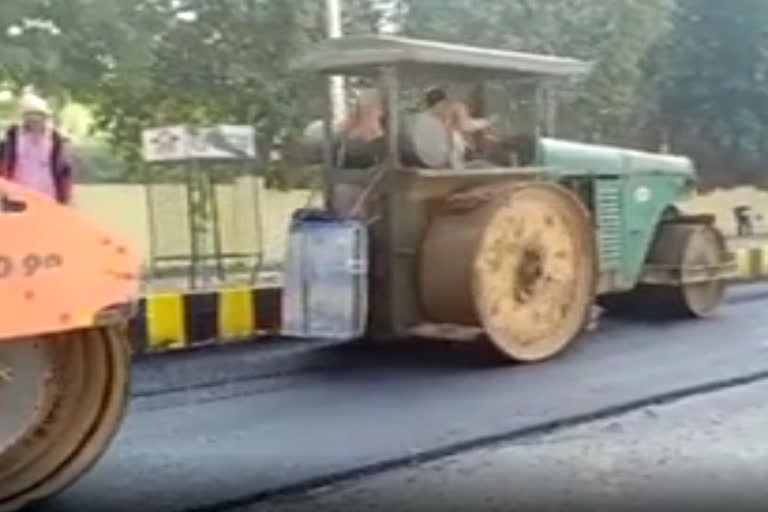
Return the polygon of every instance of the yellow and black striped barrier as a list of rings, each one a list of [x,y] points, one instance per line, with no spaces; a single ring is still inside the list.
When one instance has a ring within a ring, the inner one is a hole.
[[[149,294],[141,299],[137,315],[133,318],[130,328],[134,352],[138,354],[169,351],[244,340],[275,333],[279,330],[281,287],[249,288],[224,289],[202,292],[170,292]]]
[[[276,285],[267,287],[251,287],[198,292],[173,292],[149,294],[140,301],[139,310],[131,325],[131,335],[135,353],[153,353],[180,350],[209,345],[257,339],[261,337],[277,334],[280,330],[281,312],[281,287]],[[768,279],[768,244],[763,246],[740,247],[731,249],[737,260],[739,275],[736,281],[747,282]]]
[[[735,255],[738,265],[738,272],[739,276],[736,281],[756,281],[762,279],[768,279],[768,245],[760,246],[741,247],[730,250]]]

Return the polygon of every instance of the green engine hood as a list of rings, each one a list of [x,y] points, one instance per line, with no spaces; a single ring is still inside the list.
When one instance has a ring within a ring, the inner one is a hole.
[[[574,142],[550,138],[542,138],[537,141],[535,165],[549,168],[556,172],[561,172],[571,174],[575,172],[592,174],[615,175],[641,173],[684,175],[695,181],[696,173],[692,162],[688,157],[638,151],[610,146]]]

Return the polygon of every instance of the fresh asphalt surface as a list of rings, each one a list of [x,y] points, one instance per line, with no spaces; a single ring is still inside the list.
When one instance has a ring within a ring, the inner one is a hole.
[[[365,478],[350,480],[321,489],[239,509],[235,512],[393,511],[412,512],[435,510],[442,512],[635,512],[689,510],[700,512],[765,512],[768,501],[768,445],[765,441],[768,422],[768,382],[762,381],[633,411],[629,413],[543,434],[467,451],[427,463],[404,467]]]
[[[734,299],[713,320],[659,323],[603,319],[597,332],[584,335],[568,353],[553,361],[535,366],[502,367],[492,365],[483,355],[468,350],[419,347],[365,349],[353,346],[280,353],[254,345],[197,353],[166,356],[136,363],[133,401],[122,430],[104,459],[77,485],[40,508],[46,512],[95,510],[126,511],[217,510],[219,504],[269,497],[271,492],[334,473],[342,473],[428,452],[461,447],[463,443],[492,438],[596,412],[654,396],[764,372],[768,378],[768,284],[734,289]]]

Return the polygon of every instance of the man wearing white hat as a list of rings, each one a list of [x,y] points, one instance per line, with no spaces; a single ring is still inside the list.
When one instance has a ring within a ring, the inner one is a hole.
[[[21,123],[13,126],[6,132],[0,152],[0,174],[5,178],[33,189],[65,204],[69,203],[71,198],[72,169],[66,154],[66,141],[62,135],[51,126],[51,112],[45,100],[29,93],[21,99]]]

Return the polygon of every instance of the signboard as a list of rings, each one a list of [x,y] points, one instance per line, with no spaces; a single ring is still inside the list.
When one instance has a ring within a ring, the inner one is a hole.
[[[148,162],[177,161],[185,159],[186,151],[185,144],[185,128],[182,126],[172,126],[167,127],[143,130],[142,135],[142,152],[144,160]]]
[[[257,159],[257,154],[255,139],[255,131],[252,126],[234,125],[220,125],[204,127],[181,125],[147,129],[142,132],[142,151],[144,160],[148,162],[166,162],[190,160],[240,160]]]

